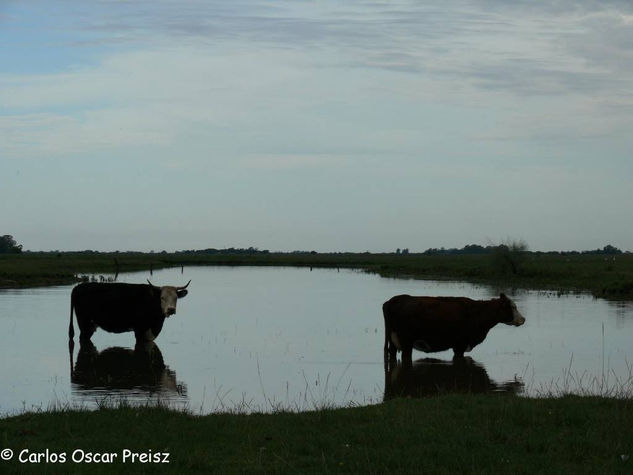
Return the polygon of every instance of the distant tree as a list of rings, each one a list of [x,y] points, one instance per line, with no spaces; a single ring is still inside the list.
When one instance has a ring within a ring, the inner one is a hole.
[[[22,253],[22,245],[18,245],[13,236],[9,235],[5,235],[0,237],[0,254],[13,253]]]
[[[620,254],[623,252],[619,249],[609,244],[600,249],[590,250],[586,251],[582,251],[582,254],[598,254],[613,255]]]
[[[460,249],[454,248],[445,249],[444,247],[440,248],[430,248],[423,252],[423,254],[428,255],[459,255],[470,254],[468,255],[477,254],[489,254],[493,252],[496,247],[490,246],[484,247],[480,245],[474,244],[469,244]]]
[[[509,273],[515,275],[519,274],[528,249],[527,243],[523,240],[513,241],[508,240],[506,243],[503,243],[493,248],[492,255],[492,264],[496,271],[503,274],[507,274]]]
[[[483,254],[487,252],[488,252],[487,249],[480,245],[475,244],[472,244],[464,246],[462,253],[465,254]]]
[[[602,253],[611,255],[614,254],[621,254],[622,252],[621,250],[609,244],[608,244],[602,249]]]

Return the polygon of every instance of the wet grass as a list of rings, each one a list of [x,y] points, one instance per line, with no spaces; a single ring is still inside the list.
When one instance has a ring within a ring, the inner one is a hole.
[[[448,395],[426,399],[398,399],[374,406],[323,410],[301,413],[195,415],[163,408],[134,407],[106,408],[94,411],[60,410],[25,414],[0,420],[0,448],[11,448],[14,460],[0,463],[2,473],[70,473],[149,472],[155,470],[172,473],[561,473],[623,473],[633,471],[633,400],[570,396],[553,399],[529,399],[507,396]],[[67,463],[21,464],[16,458],[24,448],[31,453],[67,453]],[[169,464],[121,462],[124,449],[139,453],[169,453]],[[73,463],[70,456],[77,448],[86,452],[119,454],[113,463]]]
[[[616,299],[633,299],[633,253],[610,256],[586,254],[574,255],[535,253],[525,254],[516,273],[510,273],[498,267],[491,255],[448,255],[343,253],[331,254],[258,253],[254,254],[218,254],[214,255],[173,253],[26,253],[18,255],[0,255],[0,288],[13,288],[76,283],[82,275],[93,274],[111,276],[118,272],[158,269],[166,267],[199,265],[258,266],[291,266],[359,269],[386,277],[460,280],[497,286],[501,288],[518,288],[552,290],[558,292],[591,292],[594,296]]]

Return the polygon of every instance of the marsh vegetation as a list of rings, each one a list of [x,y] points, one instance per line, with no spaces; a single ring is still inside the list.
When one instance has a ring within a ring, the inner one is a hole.
[[[519,248],[500,248],[495,252],[481,253],[469,248],[470,253],[384,253],[380,254],[362,253],[272,253],[253,250],[249,252],[219,252],[139,253],[131,252],[101,253],[89,251],[76,253],[47,252],[43,253],[0,254],[0,288],[14,288],[77,283],[83,275],[101,275],[110,279],[118,273],[143,270],[152,271],[163,268],[188,266],[289,266],[319,268],[351,268],[390,277],[457,280],[515,288],[552,290],[559,292],[588,292],[595,296],[617,299],[633,299],[633,254],[597,251],[589,253],[546,253],[525,251]]]
[[[120,454],[113,464],[21,464],[16,460],[2,463],[3,473],[67,473],[71,472],[109,473],[121,469],[134,473],[157,469],[164,473],[513,473],[630,473],[632,464],[633,406],[630,401],[592,397],[566,397],[554,399],[527,399],[508,396],[448,395],[423,399],[398,399],[374,406],[322,410],[300,413],[279,412],[271,414],[215,414],[202,417],[163,408],[121,406],[94,411],[60,410],[27,414],[0,420],[0,432],[4,445],[18,454],[25,448],[34,453],[70,453],[77,448],[89,452]],[[124,449],[140,453],[169,453],[169,464],[122,464],[120,455]]]

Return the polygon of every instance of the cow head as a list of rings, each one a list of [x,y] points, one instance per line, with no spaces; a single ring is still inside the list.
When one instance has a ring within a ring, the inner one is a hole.
[[[162,312],[165,317],[168,317],[176,313],[176,309],[177,299],[185,297],[188,293],[186,289],[191,281],[190,281],[184,286],[180,287],[168,286],[156,287],[148,280],[149,285],[154,289],[160,289],[160,303]]]
[[[509,309],[509,319],[503,322],[508,325],[519,326],[523,325],[525,323],[525,319],[519,311],[515,303],[510,299],[503,293],[500,294],[500,299],[505,308]]]

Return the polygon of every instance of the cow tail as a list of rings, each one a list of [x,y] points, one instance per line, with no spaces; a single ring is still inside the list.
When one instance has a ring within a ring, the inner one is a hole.
[[[68,345],[69,349],[70,371],[70,376],[71,382],[73,377],[73,361],[74,345],[74,341],[73,336],[74,338],[73,316],[74,302],[74,296],[71,292],[70,318],[69,327],[69,340]]]
[[[385,330],[385,334],[384,351],[385,353],[389,351],[390,343],[390,330],[388,314],[388,307],[389,301],[388,301],[383,304],[382,309],[383,313]]]
[[[72,292],[71,294],[70,314],[69,331],[69,340],[72,340],[74,337],[73,315],[74,303],[74,296]]]

